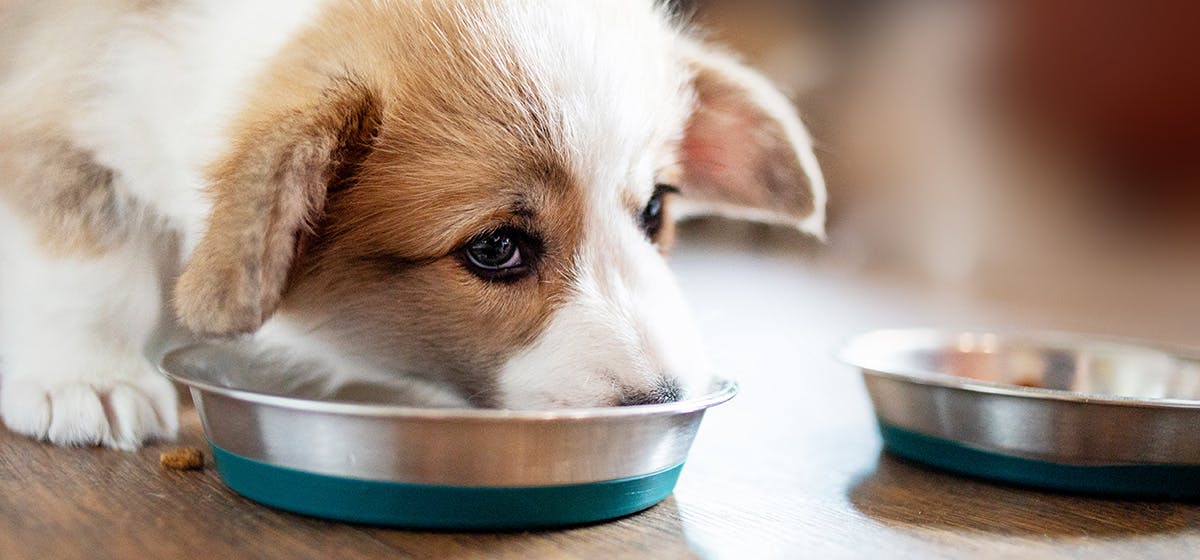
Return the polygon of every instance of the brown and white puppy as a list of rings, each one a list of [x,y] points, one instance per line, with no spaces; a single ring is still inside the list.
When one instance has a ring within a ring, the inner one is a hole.
[[[667,401],[685,396],[708,381],[703,351],[663,257],[672,234],[672,217],[711,212],[788,224],[816,234],[823,229],[825,190],[805,132],[791,105],[764,78],[687,36],[649,0],[441,0],[65,1],[20,0],[0,9],[0,353],[3,357],[0,413],[10,429],[54,442],[132,448],[149,439],[173,436],[177,423],[175,393],[142,356],[160,318],[160,300],[171,300],[183,325],[205,335],[245,335],[328,365],[332,377],[394,381],[431,404],[519,407],[593,406]],[[172,291],[161,288],[163,249],[174,238],[184,264]]]

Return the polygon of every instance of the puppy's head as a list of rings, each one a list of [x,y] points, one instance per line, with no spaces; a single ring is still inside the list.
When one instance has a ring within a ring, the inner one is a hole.
[[[704,352],[664,259],[676,216],[710,212],[788,224],[819,235],[823,227],[825,189],[801,123],[787,101],[760,76],[680,33],[650,2],[598,0],[565,2],[424,2],[398,7],[381,2],[343,3],[286,50],[261,80],[232,133],[231,148],[212,169],[212,219],[175,289],[178,310],[185,323],[198,332],[225,334],[254,331],[276,313],[372,366],[440,382],[480,406],[535,407],[629,404],[675,400],[703,386],[709,378]]]

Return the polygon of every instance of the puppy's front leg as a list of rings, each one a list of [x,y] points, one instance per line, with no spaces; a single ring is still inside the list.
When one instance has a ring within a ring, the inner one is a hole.
[[[125,232],[83,247],[55,247],[54,236],[66,233],[45,230],[0,206],[0,326],[0,415],[11,430],[62,445],[100,445],[131,450],[147,440],[173,438],[178,426],[175,388],[143,358],[143,348],[156,325],[161,306],[154,245],[150,238]]]

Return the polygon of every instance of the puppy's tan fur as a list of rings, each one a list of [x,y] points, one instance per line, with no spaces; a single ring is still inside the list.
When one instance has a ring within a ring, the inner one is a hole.
[[[121,219],[117,207],[122,204],[112,185],[112,171],[96,164],[88,153],[73,147],[67,141],[29,135],[19,136],[12,141],[0,142],[0,175],[10,179],[0,183],[0,198],[31,224],[35,225],[39,244],[47,251],[56,255],[79,257],[101,254],[124,239],[129,232],[128,224]]]
[[[302,324],[338,333],[337,345],[365,355],[386,354],[427,376],[454,383],[477,404],[493,404],[494,382],[485,375],[517,349],[530,344],[562,302],[572,282],[585,219],[583,188],[573,175],[555,104],[504,36],[480,27],[470,14],[488,12],[488,2],[414,2],[403,17],[387,17],[364,1],[335,5],[294,42],[263,76],[235,128],[233,148],[212,170],[213,221],[175,289],[177,310],[190,329],[211,333],[253,332],[279,307]],[[784,221],[799,221],[814,214],[814,202],[807,169],[796,155],[794,134],[747,94],[741,80],[766,81],[694,43],[683,43],[683,59],[695,74],[696,112],[683,136],[661,145],[660,178],[679,181],[693,200],[715,207],[766,209]],[[475,281],[453,253],[473,236],[505,224],[541,234],[546,241],[535,280],[501,287]],[[635,217],[645,201],[630,198],[626,209]],[[668,218],[660,249],[669,247],[672,227]]]
[[[487,380],[466,381],[468,371],[486,371],[515,348],[528,344],[543,327],[569,283],[573,252],[582,234],[582,192],[569,173],[561,140],[546,119],[555,117],[514,57],[496,56],[511,48],[494,36],[474,35],[463,15],[436,3],[418,3],[414,15],[386,21],[352,2],[313,25],[267,72],[235,128],[233,148],[212,170],[213,220],[177,285],[175,302],[184,323],[195,331],[221,334],[254,331],[279,305],[308,322],[354,321],[374,325],[367,352],[389,352],[418,369],[458,378],[468,394],[480,393]],[[470,237],[503,224],[547,234],[537,281],[511,286],[492,286],[474,281],[452,253]],[[409,68],[375,60],[380,54],[402,46]],[[437,41],[413,41],[411,37],[426,37],[431,24],[441,31]],[[425,341],[418,353],[403,352],[413,339]],[[432,70],[421,63],[434,59],[445,65]],[[358,333],[354,325],[341,325],[342,332]],[[461,363],[449,373],[444,371],[446,363]]]

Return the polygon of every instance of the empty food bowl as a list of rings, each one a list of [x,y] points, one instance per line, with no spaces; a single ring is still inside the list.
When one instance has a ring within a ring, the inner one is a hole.
[[[1192,351],[1144,343],[1059,333],[903,329],[874,331],[851,339],[840,352],[842,360],[861,369],[887,451],[898,456],[956,472],[1014,483],[1065,491],[1137,497],[1195,498],[1200,495],[1200,358]]]

